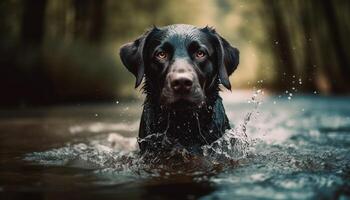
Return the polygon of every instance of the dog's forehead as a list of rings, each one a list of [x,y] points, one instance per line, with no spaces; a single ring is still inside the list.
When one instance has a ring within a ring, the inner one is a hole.
[[[163,37],[169,42],[175,44],[184,44],[189,43],[193,41],[196,41],[207,42],[207,38],[202,36],[206,35],[200,30],[200,28],[190,25],[182,24],[175,24],[177,25],[172,25],[166,26],[161,29],[163,32]]]
[[[192,35],[199,34],[199,28],[196,27],[191,25],[179,24],[180,25],[176,24],[177,25],[171,25],[163,27],[164,28],[162,29],[166,31],[168,36],[175,36],[173,35],[180,36],[184,36],[184,37]]]

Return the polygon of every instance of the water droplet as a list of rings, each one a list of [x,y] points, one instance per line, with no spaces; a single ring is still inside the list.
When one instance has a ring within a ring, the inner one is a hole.
[[[291,93],[289,93],[289,96],[293,96],[293,94]]]
[[[98,114],[96,112],[95,117],[98,117]]]
[[[314,94],[317,94],[317,91],[314,91]]]
[[[119,101],[116,101],[116,104],[119,104]]]
[[[291,100],[291,97],[289,95],[288,100]]]

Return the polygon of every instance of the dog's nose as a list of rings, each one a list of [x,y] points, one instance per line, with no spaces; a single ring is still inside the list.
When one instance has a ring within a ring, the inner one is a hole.
[[[193,82],[190,78],[182,76],[176,78],[172,80],[171,81],[171,87],[175,92],[184,93],[189,92],[191,90],[193,83]]]

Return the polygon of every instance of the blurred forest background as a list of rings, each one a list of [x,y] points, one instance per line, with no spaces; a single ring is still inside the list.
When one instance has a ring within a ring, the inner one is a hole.
[[[0,0],[0,105],[36,105],[58,103],[98,101],[115,101],[121,98],[133,98],[138,91],[133,90],[134,78],[121,64],[118,54],[120,45],[134,39],[153,25],[160,26],[177,23],[183,23],[201,26],[214,26],[219,33],[230,41],[232,45],[241,50],[241,61],[238,69],[231,78],[233,89],[258,86],[277,93],[292,90],[302,93],[350,94],[350,0],[293,0],[289,1],[275,0],[166,0],[20,0]]]

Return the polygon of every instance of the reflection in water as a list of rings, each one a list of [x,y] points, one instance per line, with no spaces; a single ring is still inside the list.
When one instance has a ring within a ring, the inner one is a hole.
[[[131,124],[119,123],[103,123],[99,122],[86,125],[75,125],[70,127],[69,129],[70,133],[75,134],[86,131],[91,132],[100,133],[98,132],[111,131],[132,131],[130,132],[137,130],[139,123],[138,121],[135,122]]]
[[[141,196],[143,197],[140,199],[172,199],[176,200],[181,199],[197,199],[201,197],[206,196],[215,191],[215,186],[208,181],[194,182],[190,179],[182,182],[181,181],[171,182],[171,181],[164,185],[162,180],[160,180],[160,184],[155,185],[151,184],[145,187],[144,188],[145,192]],[[176,179],[180,179],[177,176]],[[187,177],[182,177],[185,178]]]
[[[128,105],[130,112],[118,117],[123,109],[107,106],[81,108],[81,118],[76,111],[70,113],[71,109],[59,108],[52,117],[48,115],[33,115],[28,113],[22,118],[5,118],[0,121],[0,126],[4,132],[1,138],[2,165],[0,169],[0,189],[14,198],[19,197],[18,191],[29,191],[37,197],[49,197],[53,199],[67,198],[104,199],[155,199],[159,198],[178,199],[232,199],[232,197],[254,199],[286,199],[349,198],[350,166],[350,111],[349,98],[342,98],[293,96],[293,100],[278,98],[265,99],[261,105],[258,101],[242,102],[234,102],[226,101],[226,111],[235,128],[227,132],[223,138],[211,145],[204,146],[204,156],[195,156],[177,152],[172,155],[154,155],[152,159],[161,159],[163,163],[157,162],[146,162],[138,153],[136,137],[139,113],[136,106]],[[99,113],[99,118],[94,117],[93,113]],[[90,113],[93,117],[86,118]]]

